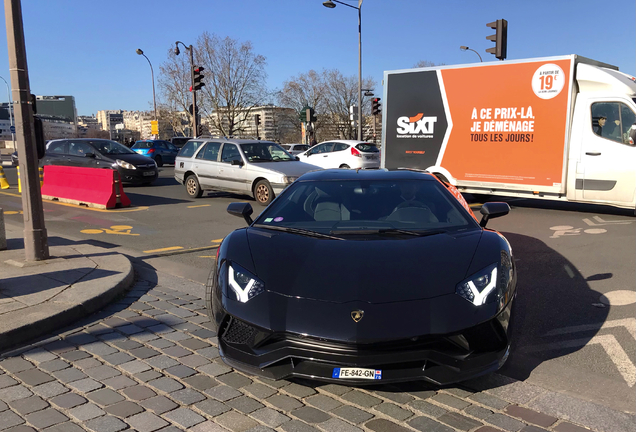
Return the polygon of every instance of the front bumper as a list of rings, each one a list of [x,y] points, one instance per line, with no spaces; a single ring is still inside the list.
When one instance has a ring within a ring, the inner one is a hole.
[[[118,167],[122,183],[133,184],[140,184],[154,182],[158,177],[158,168],[140,168],[133,170],[125,169]],[[143,174],[145,173],[153,173],[151,174]]]
[[[314,338],[308,336],[286,333],[273,333],[253,326],[228,315],[219,328],[219,348],[221,356],[228,365],[245,372],[275,380],[299,377],[337,383],[359,385],[424,380],[440,386],[469,379],[498,370],[507,359],[510,345],[507,329],[512,301],[495,318],[458,333],[426,336],[397,341],[387,341],[357,345]],[[382,380],[332,378],[334,367],[355,367],[382,370]]]

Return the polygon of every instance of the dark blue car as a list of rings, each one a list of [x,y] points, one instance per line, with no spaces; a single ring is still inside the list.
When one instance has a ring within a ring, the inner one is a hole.
[[[139,140],[130,148],[137,153],[151,158],[155,160],[157,166],[161,167],[164,163],[171,164],[175,164],[175,158],[179,150],[178,148],[168,141],[158,140]]]

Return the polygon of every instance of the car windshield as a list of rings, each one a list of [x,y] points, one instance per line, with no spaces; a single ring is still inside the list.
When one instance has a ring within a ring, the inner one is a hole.
[[[249,162],[255,162],[290,161],[295,160],[295,157],[290,154],[278,144],[269,142],[257,142],[259,143],[241,144],[240,147]]]
[[[152,148],[154,144],[154,142],[137,142],[130,148],[135,149],[145,149]]]
[[[479,228],[477,222],[438,181],[403,179],[379,179],[373,180],[297,181],[282,193],[280,197],[259,216],[255,222],[261,226],[272,226],[307,230],[325,234],[338,235],[409,234],[424,235],[428,233],[453,232]]]
[[[293,149],[293,150],[298,151],[305,151],[309,149],[309,145],[295,145]]]
[[[106,155],[129,154],[135,154],[135,152],[127,147],[119,143],[114,141],[104,140],[96,140],[94,141],[86,141],[90,144],[96,148],[101,154]]]

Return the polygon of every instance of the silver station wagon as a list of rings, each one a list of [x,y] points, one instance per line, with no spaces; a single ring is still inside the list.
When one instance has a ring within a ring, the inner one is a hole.
[[[321,168],[299,161],[279,145],[273,142],[242,139],[214,138],[202,138],[189,140],[180,150],[175,161],[175,179],[186,187],[187,194],[198,199],[205,190],[225,191],[253,196],[259,204],[266,206],[282,191],[304,173]]]

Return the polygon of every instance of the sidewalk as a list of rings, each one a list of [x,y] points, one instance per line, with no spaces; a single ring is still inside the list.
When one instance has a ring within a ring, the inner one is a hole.
[[[14,226],[5,225],[8,250],[0,251],[0,352],[69,324],[81,318],[99,310],[128,289],[133,284],[134,274],[131,263],[127,257],[119,253],[83,242],[77,242],[59,238],[49,239],[50,259],[36,262],[25,262],[25,256],[22,230]]]

